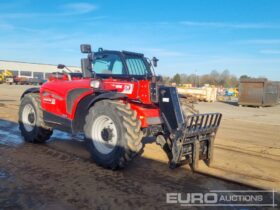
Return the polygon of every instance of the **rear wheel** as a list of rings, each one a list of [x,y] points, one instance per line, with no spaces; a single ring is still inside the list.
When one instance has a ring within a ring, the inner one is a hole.
[[[27,94],[22,98],[19,111],[19,127],[22,135],[27,142],[40,143],[42,143],[49,139],[52,134],[52,130],[46,126],[45,125],[43,119],[43,113],[41,107],[40,97],[39,94],[31,93],[32,94]]]
[[[140,152],[142,148],[142,144],[141,142],[143,135],[142,131],[140,130],[141,124],[136,116],[136,112],[130,109],[130,105],[119,101],[105,100],[98,102],[90,109],[86,119],[86,123],[84,127],[85,137],[88,148],[94,161],[98,164],[106,168],[115,169],[122,168]]]

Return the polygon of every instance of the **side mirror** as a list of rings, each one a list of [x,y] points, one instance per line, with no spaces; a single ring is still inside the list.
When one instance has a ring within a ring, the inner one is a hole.
[[[58,64],[57,67],[59,69],[64,69],[65,67],[65,65],[63,64]]]
[[[92,67],[92,63],[90,59],[88,58],[84,58],[82,59],[81,60],[81,67],[83,75],[83,77],[88,78],[86,77],[91,77],[93,76]]]
[[[92,52],[91,49],[91,45],[87,44],[81,44],[80,47],[82,53],[91,53]]]
[[[153,57],[152,60],[153,66],[156,67],[157,67],[157,63],[159,60],[155,57]]]

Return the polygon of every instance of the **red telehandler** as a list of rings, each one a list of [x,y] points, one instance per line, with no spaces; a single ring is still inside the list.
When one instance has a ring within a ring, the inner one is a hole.
[[[170,167],[174,168],[187,161],[195,171],[199,160],[204,160],[207,164],[211,163],[213,152],[213,142],[222,117],[220,113],[195,114],[183,113],[176,87],[163,86],[161,77],[154,74],[153,66],[157,66],[157,58],[150,60],[142,54],[133,52],[104,50],[100,47],[98,52],[92,53],[90,45],[83,44],[80,51],[87,54],[87,58],[81,59],[81,65],[82,73],[65,72],[61,73],[53,73],[49,81],[45,83],[39,88],[31,88],[25,91],[21,97],[21,101],[19,113],[19,125],[22,135],[27,142],[42,143],[50,138],[54,129],[65,131],[74,134],[83,132],[87,147],[94,161],[105,168],[116,169],[125,167],[143,148],[142,141],[144,137],[151,136],[155,137],[157,143],[161,145],[170,159]],[[61,69],[68,68],[61,64],[57,67]]]

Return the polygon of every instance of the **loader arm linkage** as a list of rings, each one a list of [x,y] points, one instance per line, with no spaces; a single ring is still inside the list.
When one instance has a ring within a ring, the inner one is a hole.
[[[204,160],[207,164],[209,166],[211,162],[213,154],[213,145],[216,134],[222,118],[222,114],[218,113],[212,113],[188,115],[182,111],[176,87],[169,87],[163,86],[159,88],[159,106],[164,124],[164,128],[162,134],[157,136],[157,143],[161,145],[169,157],[170,164],[170,168],[174,168],[180,165],[185,161],[189,163],[194,170],[197,168],[198,160]]]
[[[205,114],[199,114],[191,115],[186,117],[184,126],[179,130],[170,135],[174,137],[172,140],[172,158],[170,162],[170,167],[173,168],[180,164],[183,158],[191,165],[194,170],[197,168],[198,160],[203,159],[209,166],[212,160],[214,139],[222,118],[222,114],[218,113],[209,113]]]

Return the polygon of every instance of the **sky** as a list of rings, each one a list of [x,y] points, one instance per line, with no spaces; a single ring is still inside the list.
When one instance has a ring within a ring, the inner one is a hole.
[[[115,1],[101,0],[91,1],[65,0],[47,1],[25,0],[0,0],[0,60],[6,60],[53,64],[62,63],[71,66],[80,66],[80,60],[84,55],[80,53],[80,44],[85,43],[91,44],[94,51],[100,47],[104,49],[136,51],[143,53],[148,57],[156,56],[159,60],[156,71],[158,75],[171,76],[177,73],[191,74],[196,73],[200,75],[209,73],[213,70],[222,71],[226,69],[237,76],[246,74],[253,77],[265,76],[272,80],[280,80],[280,1],[276,0],[164,0],[157,1],[139,0],[123,0]]]

